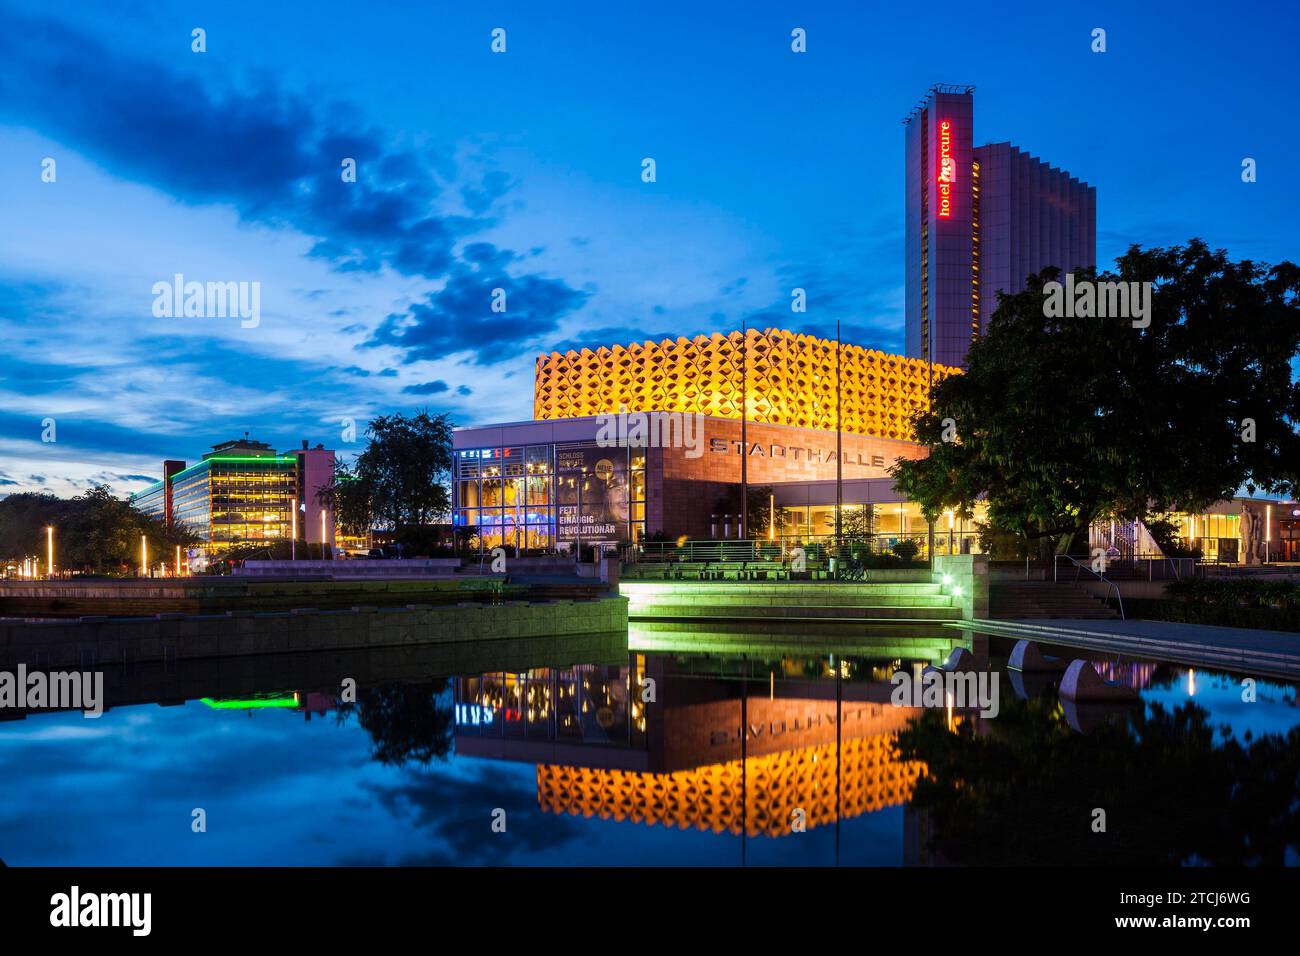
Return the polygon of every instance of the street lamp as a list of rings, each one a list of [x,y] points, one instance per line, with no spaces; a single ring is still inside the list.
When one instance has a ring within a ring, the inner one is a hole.
[[[46,527],[47,535],[47,562],[49,577],[53,580],[54,574],[53,528],[52,525]]]
[[[147,576],[148,570],[147,543],[146,535],[141,534],[141,577]]]
[[[291,499],[292,504],[291,515],[291,560],[296,560],[297,515],[298,511],[297,497]]]

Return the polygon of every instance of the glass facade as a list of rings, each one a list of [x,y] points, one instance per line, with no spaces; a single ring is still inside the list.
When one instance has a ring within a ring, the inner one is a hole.
[[[1201,551],[1203,560],[1226,563],[1236,563],[1245,555],[1241,542],[1241,516],[1237,514],[1209,514],[1197,515],[1180,514],[1173,517],[1179,529],[1179,537]]]
[[[296,458],[289,456],[225,456],[206,459],[172,477],[172,518],[175,523],[196,533],[204,550],[211,554],[239,544],[288,539],[291,533],[293,499],[297,495]],[[159,482],[134,497],[133,504],[141,510],[161,518],[166,516],[165,483]]]
[[[166,504],[166,488],[165,483],[160,481],[133,495],[131,499],[133,505],[143,513],[162,521],[166,520],[167,513]]]
[[[457,679],[455,687],[456,736],[646,747],[646,712],[638,693],[644,679],[645,656],[634,655],[629,665],[581,665],[563,669],[543,668],[522,672],[496,672]]]
[[[840,528],[846,540],[869,540],[875,551],[888,551],[901,541],[912,541],[924,555],[928,549],[929,530],[919,504],[908,502],[867,504],[844,504]],[[778,506],[774,533],[786,541],[832,541],[835,533],[835,505],[828,505]],[[987,519],[987,504],[977,501],[973,520],[964,520],[955,514],[944,514],[935,525],[935,550],[937,554],[981,553],[976,524]]]
[[[645,455],[643,449],[601,448],[594,442],[509,446],[456,450],[453,480],[455,525],[478,530],[470,540],[472,548],[512,547],[521,551],[552,551],[572,548],[579,540],[584,544],[613,544],[642,538],[645,527]]]

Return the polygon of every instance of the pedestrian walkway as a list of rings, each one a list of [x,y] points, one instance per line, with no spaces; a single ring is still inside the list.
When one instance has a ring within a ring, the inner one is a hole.
[[[1129,656],[1187,664],[1208,665],[1244,672],[1300,679],[1300,633],[1144,620],[1053,619],[1048,620],[990,620],[946,625],[994,635],[1032,639],[1043,643],[1113,652]]]

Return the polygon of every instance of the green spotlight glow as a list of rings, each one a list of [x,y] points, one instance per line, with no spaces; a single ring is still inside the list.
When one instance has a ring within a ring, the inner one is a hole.
[[[255,709],[278,708],[293,708],[299,706],[299,696],[297,692],[271,696],[247,698],[216,699],[208,697],[201,698],[201,702],[213,709]]]

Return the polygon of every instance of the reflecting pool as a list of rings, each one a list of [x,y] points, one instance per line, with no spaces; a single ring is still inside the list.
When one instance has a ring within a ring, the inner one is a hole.
[[[0,723],[0,858],[10,865],[920,865],[949,863],[1286,864],[1300,863],[1300,709],[1293,684],[1121,658],[1094,658],[1099,672],[1138,691],[1134,703],[1084,707],[1061,702],[1054,677],[1007,671],[1008,641],[955,631],[920,643],[873,637],[821,648],[774,633],[766,643],[751,630],[737,636],[734,652],[716,632],[700,654],[684,632],[677,647],[629,651],[626,634],[600,642],[539,641],[465,655],[453,666],[408,650],[306,655],[105,671],[110,708],[99,720],[72,713],[35,712]],[[998,676],[999,712],[990,719],[969,708],[895,706],[891,677],[900,671],[914,675],[958,645]],[[1098,808],[1105,813],[1105,833],[1094,827]]]

